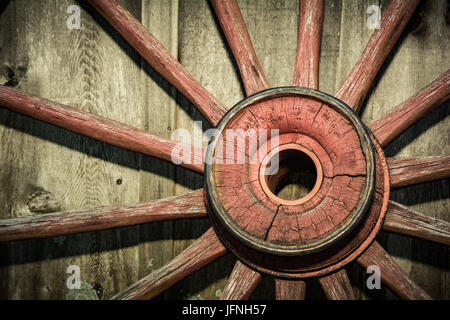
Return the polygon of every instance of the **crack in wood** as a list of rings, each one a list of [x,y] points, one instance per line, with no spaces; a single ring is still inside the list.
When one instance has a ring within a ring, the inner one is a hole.
[[[266,233],[264,239],[266,242],[269,234],[269,230],[270,231],[272,227],[276,217],[278,213],[280,208],[283,205],[278,205],[277,209],[269,226],[266,231]]]

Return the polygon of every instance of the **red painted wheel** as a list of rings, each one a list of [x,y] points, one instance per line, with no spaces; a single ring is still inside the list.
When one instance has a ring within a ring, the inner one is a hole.
[[[374,222],[383,219],[384,211],[377,210],[372,217],[369,209],[374,201],[376,160],[374,148],[368,131],[353,111],[343,103],[319,91],[297,87],[269,89],[251,96],[231,109],[217,125],[218,133],[207,149],[205,175],[207,199],[212,209],[210,216],[221,239],[240,259],[258,270],[278,276],[299,278],[322,275],[336,269],[336,261],[343,267],[346,256],[365,241],[371,243],[366,238],[373,225],[363,226],[366,221]],[[301,168],[302,157],[314,162],[316,180],[310,193],[297,200],[287,200],[277,197],[275,193],[289,176],[299,172],[307,171],[309,167]],[[383,176],[377,181],[388,199],[389,187],[383,189]],[[279,168],[268,168],[267,162],[273,167],[276,161]],[[261,137],[260,141],[250,141],[255,137]],[[246,132],[250,132],[245,137],[238,136]],[[275,171],[267,174],[268,169]]]
[[[236,0],[211,0],[213,7],[238,65],[248,97],[229,110],[196,81],[143,26],[118,1],[90,0],[91,5],[98,10],[146,61],[196,106],[218,131],[206,150],[183,145],[183,152],[173,159],[173,150],[180,147],[178,143],[108,119],[0,85],[0,106],[114,145],[169,161],[174,161],[187,168],[205,174],[205,188],[185,195],[137,205],[108,207],[5,220],[0,221],[0,241],[42,238],[171,219],[194,218],[209,216],[213,226],[198,240],[173,260],[114,297],[118,299],[140,299],[153,297],[183,278],[231,251],[238,259],[222,295],[223,299],[247,299],[265,273],[276,277],[277,299],[302,299],[305,295],[305,278],[317,278],[328,299],[354,299],[353,293],[344,265],[355,262],[366,268],[372,265],[379,265],[382,282],[401,297],[409,299],[430,299],[429,295],[416,285],[374,239],[381,229],[450,245],[450,224],[421,214],[389,200],[390,189],[450,177],[450,156],[401,159],[386,158],[382,150],[413,123],[450,98],[450,69],[421,91],[382,117],[367,124],[362,123],[358,113],[378,72],[415,9],[419,1],[392,0],[384,12],[380,27],[374,32],[361,57],[334,97],[319,91],[318,70],[324,0],[301,0],[298,50],[292,86],[270,89],[252,45]],[[284,198],[279,191],[293,179],[302,179],[310,188],[296,199]],[[253,148],[252,133],[261,139]],[[240,138],[239,132],[252,132]],[[225,152],[231,145],[232,156]],[[277,170],[271,170],[276,162]]]

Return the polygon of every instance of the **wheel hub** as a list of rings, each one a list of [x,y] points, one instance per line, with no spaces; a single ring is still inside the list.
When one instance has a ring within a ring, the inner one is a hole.
[[[357,115],[344,103],[320,91],[299,87],[284,87],[263,91],[238,103],[222,118],[217,127],[218,131],[208,146],[205,169],[206,194],[214,227],[225,245],[241,259],[261,271],[288,277],[302,277],[313,272],[325,273],[336,267],[336,263],[347,257],[367,240],[371,231],[377,232],[375,221],[383,219],[384,211],[379,208],[370,214],[376,195],[376,166],[384,160],[381,150]],[[305,189],[302,195],[296,199],[283,198],[278,191],[295,180],[303,182]],[[378,183],[384,184],[385,176]]]

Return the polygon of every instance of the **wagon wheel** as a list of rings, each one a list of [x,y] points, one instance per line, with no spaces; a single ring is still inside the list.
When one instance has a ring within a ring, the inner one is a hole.
[[[403,299],[430,299],[429,295],[415,284],[375,239],[380,229],[450,245],[450,223],[425,216],[389,199],[389,190],[450,177],[450,156],[398,159],[384,157],[383,149],[410,126],[450,97],[450,69],[415,95],[380,118],[365,124],[359,119],[358,113],[377,74],[420,0],[392,0],[384,12],[379,29],[375,30],[359,60],[334,97],[319,91],[319,58],[324,0],[302,0],[300,6],[299,40],[292,87],[270,88],[257,58],[236,0],[211,0],[213,7],[238,66],[248,97],[229,110],[196,81],[156,39],[118,1],[88,0],[148,63],[194,104],[210,123],[219,130],[206,149],[186,145],[148,133],[136,128],[0,85],[0,105],[11,110],[113,145],[176,163],[205,175],[205,188],[184,195],[141,204],[59,212],[46,215],[2,220],[0,224],[0,242],[44,238],[165,220],[209,217],[213,226],[187,249],[167,264],[116,295],[113,299],[140,299],[153,297],[180,280],[230,251],[238,258],[222,294],[221,299],[247,299],[265,274],[276,276],[276,299],[304,299],[306,278],[317,278],[328,299],[354,299],[345,266],[354,261],[365,268],[376,264],[380,269],[382,282]],[[300,166],[302,179],[310,184],[310,191],[295,199],[285,198],[278,192],[292,180]],[[269,132],[255,148],[251,147],[251,135],[230,137],[229,132]],[[280,170],[268,174],[277,158]],[[223,152],[225,144],[233,150],[232,156]]]

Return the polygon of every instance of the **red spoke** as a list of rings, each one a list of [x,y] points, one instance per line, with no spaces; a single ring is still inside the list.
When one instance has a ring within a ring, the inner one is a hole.
[[[11,110],[57,126],[109,144],[145,154],[172,162],[175,161],[187,168],[202,173],[203,171],[203,160],[204,150],[200,147],[195,147],[183,144],[151,134],[137,128],[115,121],[88,113],[69,106],[67,106],[45,99],[18,91],[8,87],[0,85],[0,106],[7,108]],[[184,150],[189,153],[183,154]],[[176,151],[173,156],[172,151]]]
[[[379,70],[408,22],[420,0],[411,0],[407,1],[401,0],[391,0],[388,6],[383,12],[380,24],[380,28],[375,30],[362,54],[360,59],[354,67],[338,91],[336,97],[344,101],[357,112],[360,108]]]
[[[431,156],[433,157],[409,158],[387,158],[390,176],[391,186],[394,189],[441,179],[450,178],[450,156]]]
[[[260,91],[268,88],[269,86],[255,52],[242,15],[240,9],[236,0],[210,0],[213,6],[216,14],[238,66],[245,88],[247,95],[251,95]]]
[[[315,89],[319,89],[319,69],[320,49],[322,34],[324,4],[324,0],[302,0],[300,3],[299,28],[298,33],[298,41],[296,63],[293,80],[293,85],[307,87]]]
[[[412,210],[407,207],[393,201],[389,201],[389,206],[383,226],[383,229],[387,231],[410,236],[439,243],[450,246],[450,223],[434,218]]]
[[[306,284],[303,280],[295,280],[275,279],[276,299],[279,300],[305,300]]]
[[[450,69],[447,71],[418,93],[406,101],[399,105],[390,112],[380,118],[369,123],[368,126],[377,138],[382,147],[386,147],[390,143],[410,126],[450,98]]]
[[[216,125],[225,113],[226,109],[224,105],[214,97],[196,80],[187,71],[153,35],[128,11],[116,0],[88,0],[91,4],[123,37],[150,65],[192,102],[211,124]]]
[[[335,273],[320,278],[319,281],[328,300],[356,300],[346,271],[347,270],[343,269]]]
[[[400,297],[404,299],[418,300],[431,299],[431,298],[427,293],[408,277],[406,273],[384,249],[375,240],[371,245],[365,252],[365,253],[358,258],[357,261],[362,267],[366,269],[370,266],[374,265],[379,267],[382,283],[384,284]]]
[[[236,263],[224,289],[220,299],[223,300],[244,300],[248,299],[261,280],[263,276],[258,272],[251,269],[242,263],[238,260]]]
[[[166,265],[160,268],[137,282],[124,291],[116,295],[111,299],[120,300],[128,300],[149,299],[154,297],[187,276],[193,273],[201,268],[223,256],[227,251],[215,234],[214,230],[211,227],[206,233],[185,250]]]
[[[43,238],[100,230],[165,220],[181,219],[206,217],[207,214],[203,199],[203,188],[202,189],[180,196],[139,204],[120,206],[112,206],[81,210],[66,211],[28,217],[0,220],[0,242],[8,241]]]

